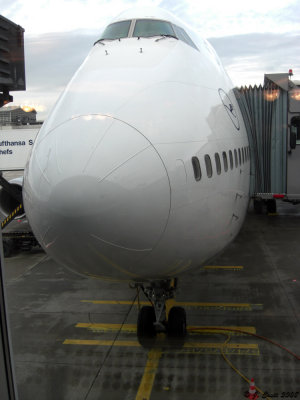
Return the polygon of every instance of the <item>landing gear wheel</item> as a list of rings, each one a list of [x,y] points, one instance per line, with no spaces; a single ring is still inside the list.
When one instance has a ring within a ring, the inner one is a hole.
[[[267,204],[267,209],[268,213],[274,214],[275,212],[276,214],[277,209],[276,204],[276,200],[274,199],[269,199],[268,201],[267,199],[266,206]]]
[[[14,243],[15,242],[11,239],[4,239],[3,242],[3,247],[4,257],[9,258],[7,257],[11,257],[15,248]]]
[[[258,214],[262,214],[263,208],[263,201],[259,199],[254,199],[254,203],[253,201],[254,207],[254,211]]]
[[[154,308],[151,306],[144,306],[140,309],[137,322],[137,336],[140,338],[153,338],[156,334],[156,332],[154,324],[156,320]]]
[[[181,307],[172,307],[169,313],[168,320],[167,330],[170,337],[174,337],[181,338],[185,336],[186,334],[186,314],[185,310]]]

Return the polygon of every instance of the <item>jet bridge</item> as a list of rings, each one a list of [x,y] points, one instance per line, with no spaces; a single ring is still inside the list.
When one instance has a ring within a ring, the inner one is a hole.
[[[282,199],[296,204],[300,202],[300,180],[299,176],[300,166],[300,81],[291,81],[292,71],[288,73],[272,74],[265,74],[264,86],[243,87],[234,91],[242,113],[248,134],[251,151],[251,195],[254,199],[255,208],[259,211],[265,200],[269,211],[276,211],[275,199]]]
[[[13,101],[13,97],[10,94],[11,91],[21,91],[26,90],[25,73],[24,44],[24,29],[20,26],[0,15],[0,107],[8,103]]]
[[[13,97],[10,95],[10,91],[22,90],[26,90],[25,79],[24,42],[24,29],[0,15],[0,107],[12,101]],[[10,334],[7,309],[5,289],[4,266],[2,240],[2,232],[0,228],[0,386],[1,400],[16,400],[18,397],[15,379],[14,367]]]

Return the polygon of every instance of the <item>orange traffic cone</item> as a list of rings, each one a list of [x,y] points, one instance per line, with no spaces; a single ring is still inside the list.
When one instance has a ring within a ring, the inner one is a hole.
[[[255,385],[254,379],[252,378],[250,382],[249,391],[245,393],[245,397],[249,398],[247,399],[255,400],[259,398],[259,396],[256,390]]]

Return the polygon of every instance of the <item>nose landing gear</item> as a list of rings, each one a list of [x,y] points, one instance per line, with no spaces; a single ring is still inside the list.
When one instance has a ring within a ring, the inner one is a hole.
[[[137,324],[137,334],[138,338],[146,338],[144,337],[153,338],[159,332],[166,332],[171,337],[183,338],[186,334],[186,315],[185,311],[182,307],[174,306],[170,309],[168,316],[167,315],[166,301],[173,298],[177,287],[177,279],[173,280],[152,281],[145,288],[143,284],[137,284],[136,287],[141,288],[145,295],[152,305],[150,306],[143,306],[139,312]]]

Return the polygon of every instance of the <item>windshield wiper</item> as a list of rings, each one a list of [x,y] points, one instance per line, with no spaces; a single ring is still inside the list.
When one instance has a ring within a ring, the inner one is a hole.
[[[175,35],[169,34],[162,34],[160,35],[161,37],[157,39],[156,38],[156,42],[160,40],[162,40],[168,38],[174,38],[178,40],[179,40]]]
[[[104,45],[106,44],[101,41],[112,41],[117,40],[121,41],[121,38],[102,38],[98,40],[94,43],[94,45],[98,43],[102,43],[100,44]]]
[[[95,46],[98,42],[99,43],[103,45],[105,45],[105,43],[101,42],[106,39],[100,39],[98,40],[95,42],[94,43]]]

